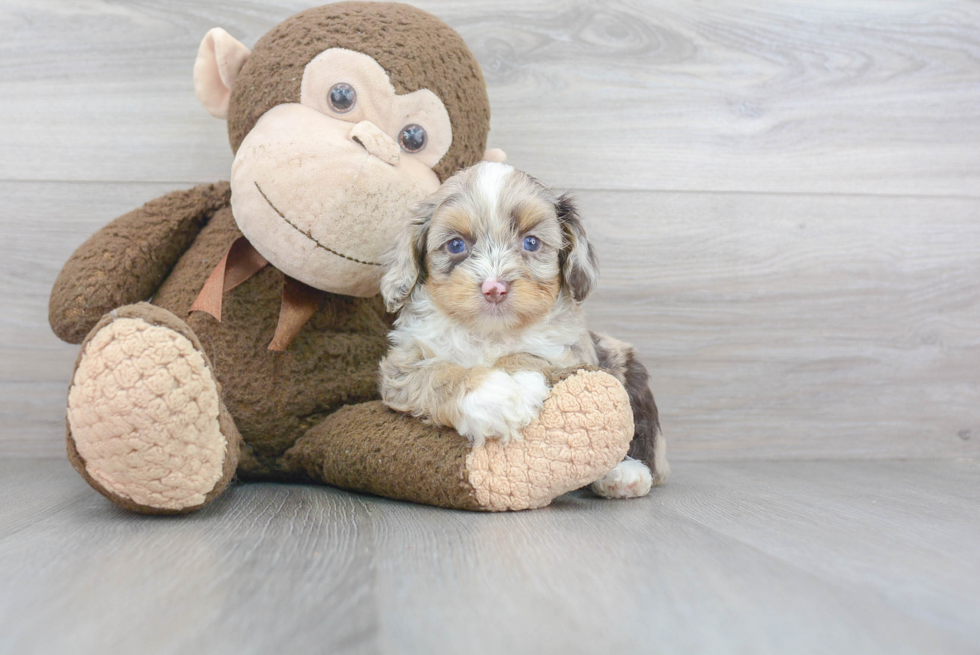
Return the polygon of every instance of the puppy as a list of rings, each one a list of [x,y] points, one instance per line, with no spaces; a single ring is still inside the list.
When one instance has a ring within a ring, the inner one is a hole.
[[[390,334],[391,348],[381,364],[381,395],[387,406],[437,424],[452,427],[478,447],[488,439],[521,439],[521,430],[535,419],[550,391],[550,383],[568,369],[601,365],[627,385],[638,429],[628,458],[592,488],[604,497],[642,497],[666,475],[663,442],[645,371],[635,360],[631,346],[590,333],[580,304],[597,284],[597,258],[569,196],[557,196],[535,179],[504,164],[483,162],[450,178],[438,191],[421,203],[387,255],[381,289],[388,312],[401,311]]]

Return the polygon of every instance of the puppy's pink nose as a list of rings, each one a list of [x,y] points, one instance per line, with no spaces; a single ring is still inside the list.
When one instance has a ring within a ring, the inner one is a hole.
[[[509,290],[509,285],[494,278],[489,278],[483,282],[481,289],[486,300],[493,303],[498,303],[504,300]]]

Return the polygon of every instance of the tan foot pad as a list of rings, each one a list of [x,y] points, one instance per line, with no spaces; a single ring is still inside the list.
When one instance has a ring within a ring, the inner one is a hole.
[[[70,434],[79,455],[84,459],[86,473],[107,491],[145,507],[177,511],[200,506],[222,477],[227,441],[219,427],[219,392],[204,358],[187,337],[174,330],[147,322],[141,318],[118,318],[107,323],[85,345],[69,391],[68,420]]]
[[[601,371],[581,371],[556,384],[537,419],[523,431],[524,440],[503,446],[498,441],[488,441],[484,447],[475,449],[468,455],[466,467],[480,507],[493,511],[531,509],[546,506],[558,495],[587,485],[604,476],[625,458],[634,431],[633,416],[626,390],[615,378]]]

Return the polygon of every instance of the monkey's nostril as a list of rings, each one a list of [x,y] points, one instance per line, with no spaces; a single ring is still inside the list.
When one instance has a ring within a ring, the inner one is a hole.
[[[364,148],[368,153],[393,166],[398,164],[400,157],[399,148],[395,141],[374,124],[365,120],[354,125],[349,134],[351,140]]]

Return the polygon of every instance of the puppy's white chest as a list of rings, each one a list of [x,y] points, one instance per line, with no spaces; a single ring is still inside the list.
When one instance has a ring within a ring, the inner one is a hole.
[[[480,366],[490,367],[501,358],[522,353],[535,355],[555,364],[559,364],[570,355],[570,345],[550,330],[545,329],[534,334],[521,335],[524,338],[510,337],[489,339],[468,333],[446,334],[445,338],[436,340],[428,345],[439,359],[445,359],[465,368]]]

